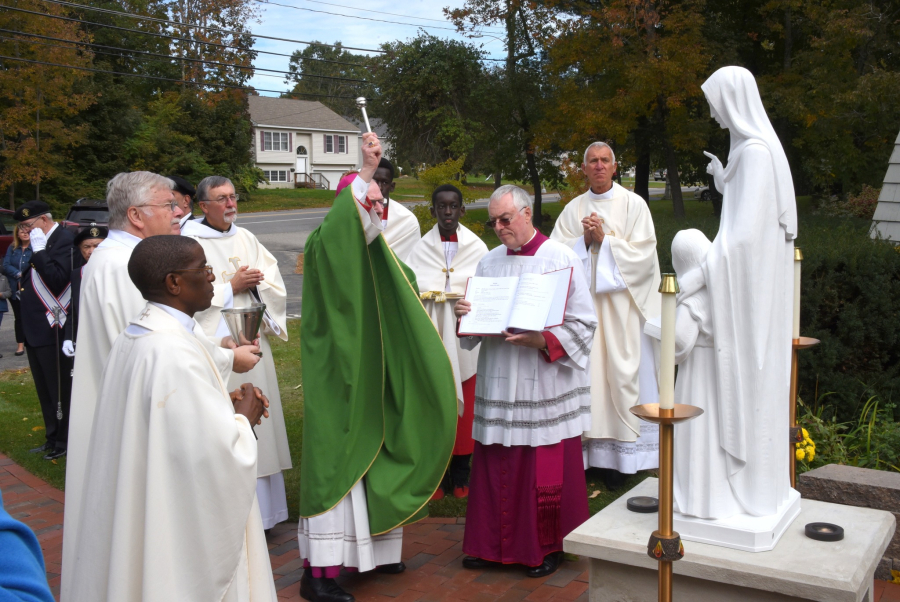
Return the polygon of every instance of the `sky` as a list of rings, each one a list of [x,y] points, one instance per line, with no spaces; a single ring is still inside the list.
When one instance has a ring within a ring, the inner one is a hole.
[[[421,25],[429,33],[438,37],[462,40],[481,45],[488,57],[503,58],[503,43],[499,40],[487,36],[477,40],[470,40],[456,33],[452,25],[444,19],[442,9],[446,6],[457,8],[464,6],[464,0],[408,0],[403,3],[390,0],[271,0],[283,6],[260,2],[260,23],[249,23],[252,33],[295,40],[334,43],[339,40],[343,45],[366,49],[378,49],[382,43],[415,38]],[[306,46],[299,43],[257,39],[254,49],[289,54]],[[257,71],[249,83],[258,89],[285,91],[290,88],[280,76],[268,77]],[[255,67],[287,71],[290,58],[260,54],[254,62]],[[347,17],[285,7],[287,6],[347,15]],[[417,24],[405,25],[367,20],[374,19]],[[502,39],[502,30],[487,31],[495,34]],[[276,96],[275,92],[259,92],[263,95]],[[373,54],[354,50],[354,54]]]

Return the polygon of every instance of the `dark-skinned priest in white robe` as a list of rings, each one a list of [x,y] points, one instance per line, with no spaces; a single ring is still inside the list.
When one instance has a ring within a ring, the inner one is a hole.
[[[256,495],[257,443],[251,428],[264,418],[266,399],[248,383],[237,397],[230,396],[208,345],[208,339],[192,315],[210,306],[214,278],[200,244],[184,236],[152,236],[137,243],[128,263],[128,274],[147,302],[114,344],[99,387],[94,431],[88,448],[83,501],[77,519],[79,528],[66,602],[176,601],[275,602],[277,597]]]
[[[493,192],[488,207],[489,223],[503,244],[489,252],[478,264],[475,276],[496,278],[572,270],[563,324],[541,330],[482,337],[478,362],[473,433],[475,442],[463,545],[463,567],[474,569],[509,563],[526,565],[528,577],[540,578],[554,572],[562,564],[562,539],[589,517],[580,435],[591,427],[589,363],[596,318],[580,260],[570,248],[547,238],[532,225],[532,198],[517,186],[502,186]],[[462,317],[478,305],[464,299],[456,302],[456,315]],[[476,344],[479,337],[463,337],[463,346]]]
[[[141,240],[152,236],[181,234],[179,222],[184,215],[173,194],[173,181],[152,172],[138,171],[118,174],[108,182],[106,199],[109,210],[109,231],[107,237],[94,251],[84,270],[79,298],[79,336],[76,344],[69,429],[61,587],[61,599],[69,599],[68,592],[73,575],[74,550],[78,537],[78,524],[76,518],[80,513],[87,460],[88,446],[92,437],[96,403],[102,374],[114,342],[130,323],[143,309],[146,302],[129,277],[127,267],[132,251]],[[225,350],[208,339],[209,351],[224,378],[228,378],[231,371],[246,372],[260,360],[253,353],[255,345]]]

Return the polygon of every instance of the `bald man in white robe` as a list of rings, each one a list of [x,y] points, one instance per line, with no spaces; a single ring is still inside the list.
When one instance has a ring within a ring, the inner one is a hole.
[[[617,166],[612,150],[606,143],[593,143],[586,151],[582,168],[590,183],[590,189],[566,205],[556,222],[551,238],[572,248],[582,261],[590,285],[598,320],[598,328],[591,353],[591,400],[592,428],[584,433],[584,468],[591,466],[612,470],[606,476],[608,486],[615,488],[623,482],[623,475],[658,467],[658,426],[640,421],[628,410],[635,405],[658,402],[658,386],[656,362],[658,343],[643,333],[644,322],[660,316],[660,276],[654,227],[648,206],[642,198],[612,181]]]

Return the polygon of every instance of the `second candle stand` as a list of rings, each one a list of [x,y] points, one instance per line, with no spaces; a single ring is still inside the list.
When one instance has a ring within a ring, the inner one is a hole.
[[[640,419],[660,425],[659,510],[658,529],[651,534],[648,544],[648,555],[659,561],[658,581],[659,585],[658,602],[672,602],[672,563],[684,557],[684,549],[678,533],[673,530],[673,476],[674,424],[695,418],[703,413],[702,409],[690,405],[674,403],[675,299],[678,289],[678,285],[674,274],[663,274],[659,291],[662,295],[661,337],[659,397],[660,403],[634,406],[629,411]]]

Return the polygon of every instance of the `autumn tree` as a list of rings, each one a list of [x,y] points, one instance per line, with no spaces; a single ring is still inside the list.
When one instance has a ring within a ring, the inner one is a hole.
[[[81,81],[88,77],[87,72],[41,64],[48,63],[86,67],[91,64],[91,53],[70,44],[48,45],[33,37],[18,35],[0,39],[0,55],[14,58],[0,60],[0,186],[8,190],[10,208],[15,209],[16,184],[33,186],[35,198],[41,198],[41,184],[63,174],[72,148],[85,137],[86,129],[80,124],[73,124],[70,119],[93,102],[93,95],[81,91]],[[86,35],[74,23],[5,9],[0,15],[0,27],[8,31],[20,31],[78,42],[86,41]],[[58,5],[28,0],[19,0],[17,8],[48,14],[65,16],[68,10]]]
[[[549,36],[550,12],[540,3],[523,0],[467,0],[462,9],[444,9],[447,15],[461,33],[475,39],[487,36],[486,27],[501,27],[506,56],[504,61],[489,71],[491,84],[484,94],[485,102],[479,103],[486,108],[485,130],[488,146],[491,151],[490,162],[494,172],[529,181],[534,189],[534,223],[539,226],[542,222],[542,184],[544,180],[556,184],[561,180],[556,153],[551,144],[542,148],[537,145],[535,137],[536,126],[542,118],[545,58],[541,44]]]
[[[700,86],[708,75],[709,60],[703,41],[705,0],[611,0],[607,2],[556,0],[550,4],[556,11],[554,37],[548,41],[553,99],[542,129],[542,138],[559,140],[571,149],[582,149],[593,140],[608,140],[622,158],[639,166],[637,184],[646,184],[652,156],[656,156],[667,169],[672,191],[675,216],[684,217],[680,170],[700,161],[697,157],[704,147],[710,127],[709,117]]]

